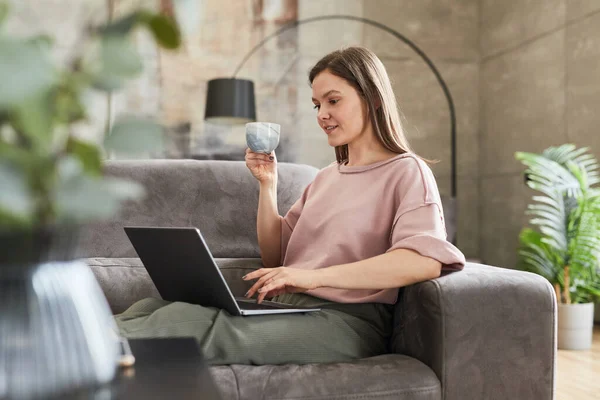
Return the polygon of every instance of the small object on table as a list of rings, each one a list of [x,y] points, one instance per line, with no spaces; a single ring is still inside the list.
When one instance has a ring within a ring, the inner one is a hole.
[[[133,366],[135,362],[135,358],[131,350],[131,348],[127,339],[121,336],[120,341],[121,354],[119,360],[119,367],[129,367]]]

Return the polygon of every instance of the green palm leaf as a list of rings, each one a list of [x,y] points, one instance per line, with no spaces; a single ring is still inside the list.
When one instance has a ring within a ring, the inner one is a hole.
[[[565,144],[557,147],[551,147],[545,150],[542,154],[547,159],[552,160],[562,165],[566,165],[567,162],[572,162],[579,165],[583,169],[590,179],[589,184],[591,186],[600,182],[599,177],[596,171],[600,168],[600,165],[592,154],[588,154],[589,148],[587,147],[576,149],[575,145],[571,144]]]
[[[562,260],[556,257],[556,252],[551,249],[548,245],[543,242],[543,237],[540,233],[528,228],[524,228],[520,235],[520,241],[521,247],[519,251],[520,258],[519,260],[521,269],[536,273],[543,276],[551,282],[555,281],[562,265]]]

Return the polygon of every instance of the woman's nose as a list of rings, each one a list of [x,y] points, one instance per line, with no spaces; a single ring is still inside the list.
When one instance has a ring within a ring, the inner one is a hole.
[[[329,113],[322,107],[321,107],[318,112],[318,119],[321,120],[325,120],[329,118]]]

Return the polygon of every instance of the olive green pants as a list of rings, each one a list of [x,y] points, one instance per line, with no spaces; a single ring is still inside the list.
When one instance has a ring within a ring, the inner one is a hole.
[[[170,302],[150,298],[139,301],[123,313],[115,316],[121,335],[128,338],[180,337],[185,336],[195,337],[207,361],[212,365],[235,364],[252,364],[256,365],[293,363],[297,364],[335,362],[342,362],[386,353],[391,327],[392,306],[377,303],[345,304],[331,302],[304,294],[285,294],[273,300],[305,307],[320,307],[321,311],[308,313],[256,316],[233,316],[224,310],[178,302]]]

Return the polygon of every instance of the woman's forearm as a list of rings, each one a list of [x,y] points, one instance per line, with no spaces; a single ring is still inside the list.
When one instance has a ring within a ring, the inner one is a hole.
[[[421,255],[413,251],[404,249],[398,249],[393,251],[357,262],[337,265],[316,270],[314,271],[318,274],[317,283],[319,287],[330,287],[344,289],[378,289],[397,288],[439,277],[441,270],[441,263],[433,259]]]
[[[260,187],[257,221],[257,235],[261,254],[261,258],[265,267],[278,267],[280,263],[281,254],[281,218],[278,212],[277,203],[277,178],[271,182],[261,182]]]

